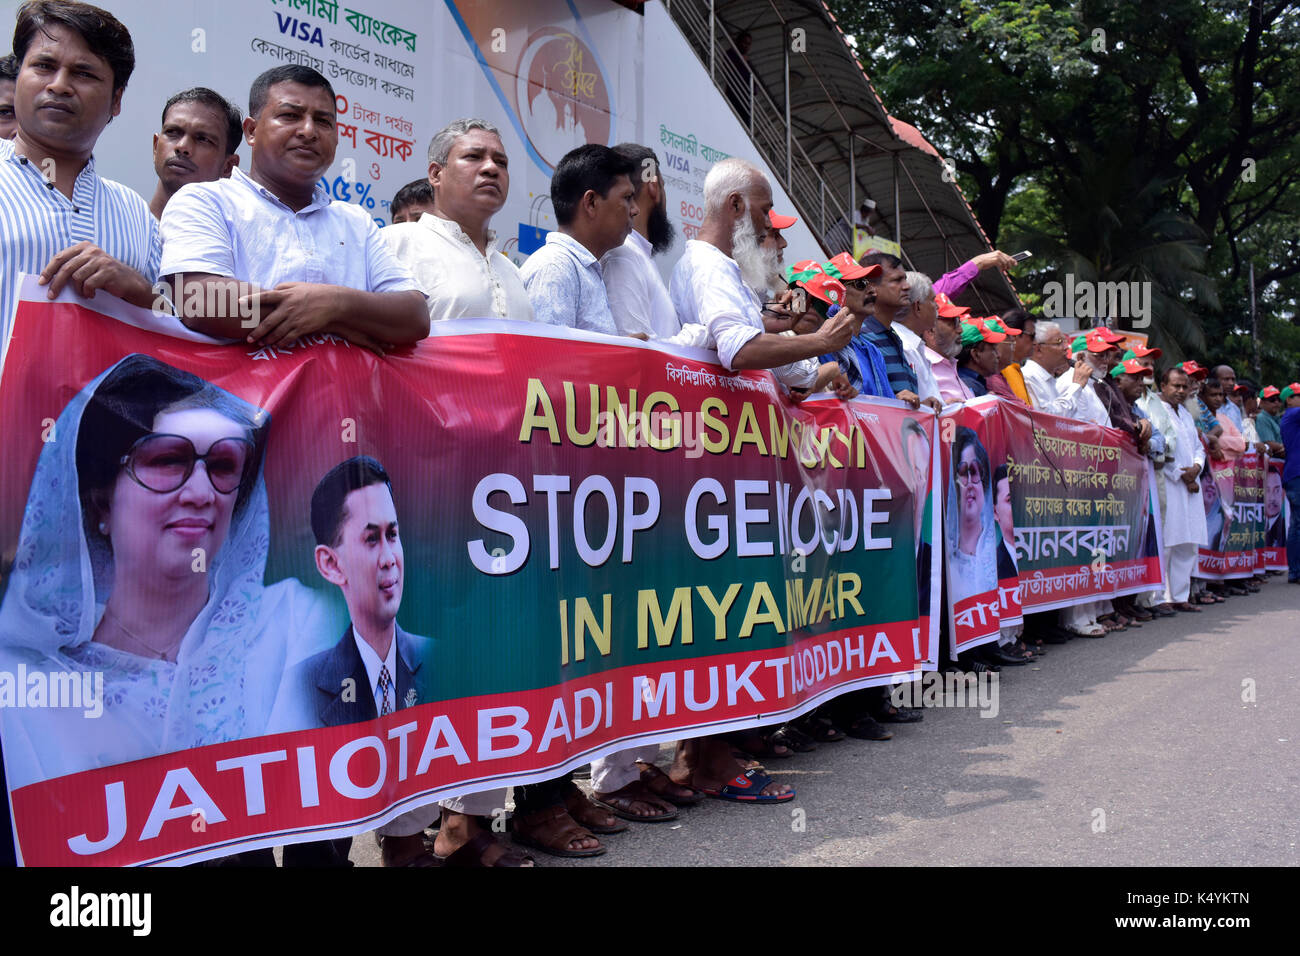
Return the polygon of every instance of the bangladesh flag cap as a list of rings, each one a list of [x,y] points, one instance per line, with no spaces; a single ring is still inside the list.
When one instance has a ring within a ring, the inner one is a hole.
[[[989,328],[978,322],[961,322],[960,327],[960,342],[963,347],[977,345],[984,342],[996,344],[1005,340],[1006,336]]]
[[[856,262],[848,252],[842,252],[823,264],[823,271],[829,276],[846,281],[850,281],[861,278],[866,278],[873,281],[880,276],[882,269],[878,263],[868,267],[863,266]]]

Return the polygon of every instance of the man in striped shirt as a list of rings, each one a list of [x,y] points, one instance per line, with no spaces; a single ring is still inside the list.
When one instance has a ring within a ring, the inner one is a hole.
[[[12,141],[0,140],[0,319],[6,348],[16,306],[20,273],[37,274],[53,299],[67,286],[88,299],[101,289],[139,307],[153,307],[161,246],[157,225],[143,199],[128,188],[97,176],[92,151],[103,128],[120,112],[122,96],[134,66],[133,44],[126,28],[103,9],[63,0],[35,0],[19,8],[12,49],[20,64],[15,89],[16,136]]]
[[[888,254],[876,252],[863,257],[860,264],[866,267],[879,265],[883,271],[872,280],[876,291],[875,312],[864,320],[860,335],[878,348],[883,355],[891,387],[896,397],[916,408],[920,402],[917,376],[908,360],[904,346],[898,334],[892,327],[895,320],[911,307],[908,297],[909,287],[901,259]]]

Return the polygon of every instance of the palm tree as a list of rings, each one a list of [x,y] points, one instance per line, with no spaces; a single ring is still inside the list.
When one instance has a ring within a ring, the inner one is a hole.
[[[1029,278],[1064,283],[1069,274],[1074,284],[1112,282],[1149,283],[1147,324],[1133,315],[1116,317],[1119,329],[1146,332],[1151,342],[1175,360],[1190,352],[1203,356],[1206,343],[1199,311],[1220,309],[1214,283],[1205,272],[1208,250],[1206,237],[1196,224],[1178,209],[1173,180],[1147,175],[1139,158],[1119,150],[1102,155],[1084,146],[1073,155],[1075,169],[1058,171],[1053,188],[1048,188],[1047,226],[1024,225],[1007,247],[1027,247],[1050,267]],[[1062,314],[1072,315],[1073,303],[1066,303]]]

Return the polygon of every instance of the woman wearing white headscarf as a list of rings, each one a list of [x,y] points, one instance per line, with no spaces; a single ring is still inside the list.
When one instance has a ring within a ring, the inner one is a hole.
[[[987,453],[973,430],[965,426],[955,429],[952,454],[953,470],[946,513],[949,569],[948,578],[951,604],[955,605],[969,596],[990,591],[996,593],[998,585],[997,552],[998,531],[994,519],[990,469]]]
[[[103,675],[102,716],[87,708],[3,709],[0,713],[8,784],[11,789],[62,775],[264,733],[285,664],[303,654],[296,645],[340,628],[325,599],[293,579],[263,586],[270,530],[262,464],[269,414],[195,376],[143,355],[129,355],[90,383],[66,406],[38,460],[0,613],[0,669]]]

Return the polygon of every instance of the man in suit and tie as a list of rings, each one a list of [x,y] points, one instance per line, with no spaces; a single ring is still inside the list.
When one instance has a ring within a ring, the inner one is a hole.
[[[342,590],[352,622],[338,643],[308,660],[305,668],[312,692],[314,711],[323,726],[336,726],[380,717],[421,702],[416,680],[422,661],[433,650],[430,639],[404,633],[395,623],[403,592],[403,553],[389,476],[377,460],[361,455],[338,464],[323,477],[312,495],[311,522],[316,541],[315,560],[319,574]]]
[[[390,479],[382,465],[370,456],[357,456],[335,466],[320,480],[311,498],[311,525],[316,542],[315,561],[319,574],[342,590],[351,622],[338,643],[299,664],[299,691],[307,696],[308,712],[323,726],[335,726],[375,719],[429,699],[421,690],[421,667],[431,656],[433,641],[406,633],[395,623],[403,594],[403,553]],[[423,830],[438,818],[438,806],[432,805],[407,812],[377,830],[385,866],[435,865],[432,851],[426,846]],[[286,865],[347,865],[351,839],[286,846]]]

